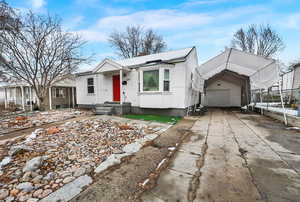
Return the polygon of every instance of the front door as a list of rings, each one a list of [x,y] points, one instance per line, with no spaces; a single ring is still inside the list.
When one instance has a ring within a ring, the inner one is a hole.
[[[120,75],[114,75],[113,78],[113,101],[118,102],[120,101]]]

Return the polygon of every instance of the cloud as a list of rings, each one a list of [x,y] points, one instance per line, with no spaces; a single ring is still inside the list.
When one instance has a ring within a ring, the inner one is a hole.
[[[74,32],[80,35],[85,40],[89,42],[106,42],[107,40],[107,34],[103,32],[100,30],[87,29],[84,29],[75,31]]]
[[[282,24],[286,27],[292,29],[296,29],[300,28],[300,12],[298,13],[294,13],[288,16],[284,23]]]
[[[219,4],[221,3],[234,2],[232,1],[236,2],[241,0],[190,0],[182,4],[183,7],[188,7],[200,5],[204,5]]]
[[[206,14],[198,13],[190,13],[182,12],[178,10],[164,9],[154,10],[141,11],[126,15],[112,16],[106,17],[99,19],[96,26],[99,28],[106,29],[123,28],[129,25],[141,25],[146,28],[161,29],[172,29],[189,28],[210,23],[214,18]]]
[[[37,10],[42,8],[46,5],[46,1],[44,0],[30,0],[30,2],[32,9]]]

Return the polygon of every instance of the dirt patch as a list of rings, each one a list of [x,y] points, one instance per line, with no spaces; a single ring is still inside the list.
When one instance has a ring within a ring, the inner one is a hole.
[[[167,133],[163,134],[153,141],[153,145],[159,148],[168,147],[172,147],[176,146],[176,143],[181,142],[186,136],[185,132],[190,132],[189,130],[192,126],[195,121],[183,119],[177,124],[170,128]]]
[[[300,146],[299,148],[300,142],[300,133],[296,131],[288,130],[277,130],[279,129],[272,131],[272,135],[268,136],[266,139],[270,141],[275,142],[279,144],[288,150],[289,150],[296,154],[300,155]]]
[[[106,202],[133,201],[138,201],[139,196],[145,191],[139,184],[144,181],[155,172],[158,166],[167,155],[171,154],[167,147],[171,147],[181,143],[186,135],[182,134],[182,130],[186,130],[192,127],[194,121],[188,120],[181,120],[181,121],[169,129],[153,141],[152,145],[143,148],[127,161],[122,163],[120,167],[116,168],[110,172],[103,173],[95,177],[95,183],[71,201]]]

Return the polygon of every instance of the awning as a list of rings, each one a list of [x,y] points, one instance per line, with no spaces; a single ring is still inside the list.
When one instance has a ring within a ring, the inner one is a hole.
[[[235,72],[241,75],[247,76],[250,78],[251,88],[253,89],[257,88],[260,89],[267,88],[278,82],[280,79],[280,65],[276,60],[260,56],[230,48],[225,50],[224,52],[213,58],[201,65],[197,68],[202,78],[202,79],[206,80],[223,71],[227,70]]]

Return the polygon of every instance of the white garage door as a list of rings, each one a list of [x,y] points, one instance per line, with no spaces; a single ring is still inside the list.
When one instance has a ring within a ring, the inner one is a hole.
[[[206,91],[206,100],[207,106],[214,107],[229,107],[230,105],[230,89],[211,89]]]

